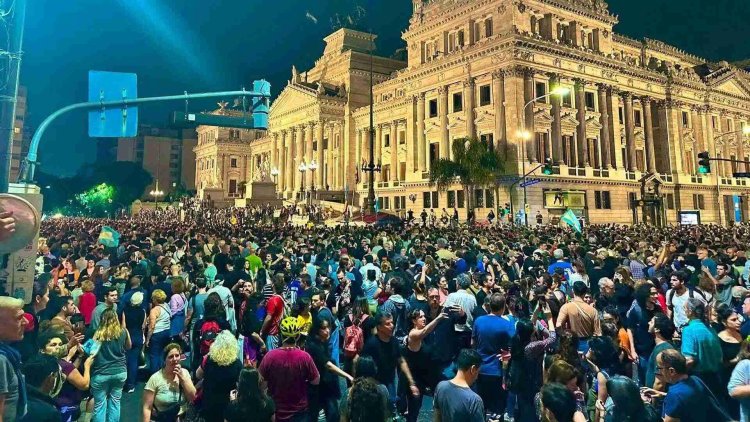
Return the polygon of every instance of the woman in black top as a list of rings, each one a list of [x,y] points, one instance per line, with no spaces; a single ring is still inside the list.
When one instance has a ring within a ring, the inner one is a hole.
[[[231,391],[235,388],[242,365],[239,358],[239,348],[237,340],[229,330],[223,330],[216,338],[211,346],[209,352],[196,372],[196,378],[201,380],[202,399],[201,404],[201,416],[208,422],[224,422],[224,412],[228,404]]]
[[[270,422],[274,420],[275,409],[275,405],[273,401],[267,394],[263,380],[260,374],[256,369],[245,367],[240,373],[236,393],[236,397],[229,404],[226,410],[224,417],[227,422],[243,422],[252,420],[258,422]]]
[[[126,304],[123,311],[123,317],[132,342],[132,347],[126,351],[126,356],[127,378],[125,385],[124,391],[130,393],[134,391],[136,384],[140,357],[145,338],[144,333],[147,321],[145,310],[141,306],[145,295],[141,292],[136,292],[131,297],[129,303]]]
[[[341,395],[338,377],[342,377],[351,382],[354,378],[335,365],[332,361],[332,356],[329,341],[331,330],[328,320],[315,317],[305,344],[305,348],[312,358],[320,375],[320,383],[316,386],[310,386],[308,390],[308,409],[311,420],[317,420],[320,409],[324,410],[327,422],[339,422],[339,416],[338,402]]]

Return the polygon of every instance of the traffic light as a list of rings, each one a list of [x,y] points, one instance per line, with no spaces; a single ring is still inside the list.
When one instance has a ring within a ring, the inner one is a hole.
[[[710,161],[709,152],[705,151],[698,154],[698,159],[699,157],[698,164],[699,165],[698,172],[701,174],[707,174],[711,172]]]
[[[544,167],[543,165],[542,173],[545,175],[549,175],[553,174],[552,162],[552,158],[546,158],[544,162]]]

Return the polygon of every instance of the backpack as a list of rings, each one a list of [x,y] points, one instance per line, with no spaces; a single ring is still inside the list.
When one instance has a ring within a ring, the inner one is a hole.
[[[360,320],[359,318],[355,320],[350,313],[349,317],[352,323],[352,325],[346,328],[345,333],[343,349],[344,351],[344,355],[349,358],[353,358],[361,352],[364,346],[364,332],[361,326],[368,317],[368,315],[363,315]]]
[[[210,347],[213,343],[218,335],[222,331],[218,322],[213,320],[203,322],[200,328],[199,333],[199,351],[202,356],[205,356],[209,351]]]
[[[400,304],[394,303],[396,310],[393,315],[394,323],[394,336],[399,344],[406,345],[406,339],[408,336],[409,330],[407,321],[406,308],[407,305],[406,302]]]
[[[671,313],[674,308],[673,304],[673,298],[675,294],[674,289],[670,289],[667,296],[666,301],[667,306]],[[694,298],[696,293],[705,302],[706,300],[705,295],[701,292],[696,290],[689,286],[687,287],[689,294],[689,298]]]

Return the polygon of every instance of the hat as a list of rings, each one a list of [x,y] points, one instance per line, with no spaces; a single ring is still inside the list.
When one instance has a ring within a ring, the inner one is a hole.
[[[144,298],[144,294],[142,292],[138,291],[134,293],[133,294],[130,299],[130,304],[133,306],[140,306],[142,303]]]
[[[734,286],[731,291],[732,297],[735,298],[742,298],[746,296],[750,292],[747,288],[740,286]]]

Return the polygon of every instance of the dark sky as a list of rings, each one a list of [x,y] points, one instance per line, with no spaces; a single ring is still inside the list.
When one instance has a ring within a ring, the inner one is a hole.
[[[264,78],[271,82],[273,95],[277,94],[289,78],[292,63],[302,70],[309,68],[322,52],[324,36],[332,31],[331,18],[357,15],[357,6],[373,10],[359,23],[377,32],[379,50],[387,55],[404,45],[399,35],[406,28],[411,11],[411,0],[178,0],[31,0],[28,6],[21,82],[29,88],[29,124],[34,129],[48,114],[61,107],[87,98],[87,73],[90,69],[138,73],[140,96],[172,95],[187,92],[232,90],[251,85],[252,80]],[[740,0],[610,0],[610,10],[621,18],[616,31],[634,38],[647,37],[659,39],[707,59],[735,61],[750,58],[746,18],[750,15],[750,1]],[[40,151],[43,172],[71,175],[83,164],[95,160],[95,140],[87,138],[86,113],[73,112],[52,125],[42,140]],[[170,111],[184,109],[184,103],[141,106],[140,122],[160,125],[165,124]],[[191,111],[210,109],[215,101],[191,105]]]

